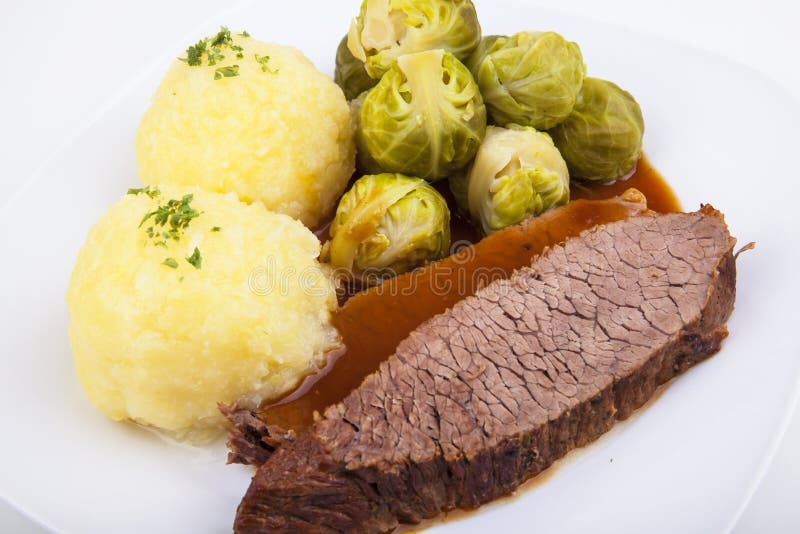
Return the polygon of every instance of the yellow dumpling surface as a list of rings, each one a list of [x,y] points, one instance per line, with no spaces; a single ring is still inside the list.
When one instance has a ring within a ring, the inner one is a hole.
[[[337,304],[334,285],[325,269],[317,262],[321,243],[303,224],[285,215],[270,212],[260,203],[244,204],[233,194],[210,193],[198,188],[160,186],[147,192],[125,195],[93,226],[73,268],[67,295],[70,320],[69,337],[79,379],[92,403],[114,420],[128,419],[166,431],[172,436],[197,440],[213,435],[224,421],[216,404],[237,402],[254,407],[264,400],[274,399],[294,388],[301,379],[324,363],[324,354],[339,345],[338,334],[329,319]],[[146,215],[168,206],[171,199],[198,213],[177,233],[178,239],[163,237],[172,228],[169,221],[159,226],[155,213],[142,223]]]
[[[292,216],[312,228],[331,214],[355,168],[354,130],[350,118],[348,105],[340,88],[327,76],[323,74],[299,51],[291,47],[269,44],[233,32],[230,43],[217,47],[212,65],[206,52],[196,65],[176,59],[164,77],[139,125],[135,140],[139,176],[145,184],[197,185],[213,192],[235,192],[245,202],[260,201],[270,210]]]

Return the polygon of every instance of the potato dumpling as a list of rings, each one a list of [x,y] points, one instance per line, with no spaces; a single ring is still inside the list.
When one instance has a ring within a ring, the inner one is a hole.
[[[302,378],[324,363],[324,353],[337,347],[340,339],[329,318],[337,303],[332,279],[317,260],[320,248],[319,240],[297,220],[267,211],[261,203],[243,204],[232,194],[209,193],[198,188],[162,186],[130,191],[105,214],[90,231],[72,272],[67,297],[70,318],[69,335],[79,379],[92,403],[113,420],[127,419],[166,431],[172,436],[199,441],[214,436],[223,421],[216,404],[239,401],[252,407],[292,390]]]
[[[327,76],[319,72],[303,54],[294,48],[265,43],[239,33],[232,33],[223,28],[217,36],[206,38],[188,49],[181,60],[175,60],[157,90],[139,126],[135,140],[139,174],[145,184],[197,185],[213,192],[235,192],[245,202],[262,201],[268,209],[294,217],[313,228],[332,212],[355,168],[354,130],[351,124],[348,105],[340,88]]]

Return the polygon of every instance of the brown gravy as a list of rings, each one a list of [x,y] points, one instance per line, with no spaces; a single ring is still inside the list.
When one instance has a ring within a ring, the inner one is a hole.
[[[571,199],[605,199],[620,195],[629,188],[635,188],[642,192],[647,199],[648,208],[659,213],[668,213],[682,211],[679,201],[669,185],[647,159],[643,156],[639,161],[636,169],[630,177],[608,185],[579,183],[573,182],[570,189]]]
[[[610,200],[632,186],[644,193],[650,209],[661,212],[681,211],[677,199],[665,181],[643,157],[635,173],[628,179],[609,186],[576,184],[572,188],[575,200],[562,209],[551,211],[516,226],[505,229],[481,240],[468,222],[455,215],[452,222],[452,240],[466,246],[449,257],[412,272],[394,278],[377,287],[355,294],[333,315],[333,322],[342,336],[344,350],[330,356],[326,368],[307,378],[297,390],[277,403],[262,408],[261,415],[267,423],[298,431],[313,423],[313,414],[342,399],[394,352],[397,346],[412,330],[431,317],[447,309],[492,281],[508,277],[516,269],[529,265],[533,257],[546,248],[596,225],[620,220],[643,209],[641,203]],[[449,192],[443,191],[451,202]]]

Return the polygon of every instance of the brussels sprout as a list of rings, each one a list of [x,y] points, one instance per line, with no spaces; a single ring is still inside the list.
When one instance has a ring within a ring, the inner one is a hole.
[[[392,67],[398,58],[402,55],[435,49],[443,49],[452,53],[460,60],[466,59],[481,40],[481,31],[474,5],[471,0],[362,0],[360,13],[351,25],[348,37],[348,46],[353,56],[365,63],[366,70],[371,77],[379,78]]]
[[[358,122],[356,138],[358,149],[377,164],[384,172],[396,172],[420,177],[432,181],[449,175],[467,165],[474,156],[485,134],[486,122],[486,111],[478,88],[467,68],[451,54],[441,49],[402,56],[365,97]]]
[[[351,189],[342,197],[330,229],[331,240],[328,252],[332,266],[346,270],[356,279],[372,284],[384,279],[413,269],[430,261],[439,259],[447,255],[450,245],[450,214],[445,199],[431,186],[421,179],[398,174],[365,175],[355,182]]]
[[[565,162],[549,135],[531,128],[511,125],[509,129],[498,127],[490,127],[467,176],[467,200],[472,220],[485,235],[508,226],[519,223],[528,216],[537,215],[550,208],[565,204],[569,201],[569,173]],[[456,183],[455,188],[464,186]]]
[[[378,83],[378,79],[371,78],[365,70],[364,63],[354,57],[347,46],[347,35],[341,41],[338,47],[336,55],[334,78],[335,83],[341,87],[347,100],[351,100],[355,98]]]
[[[488,54],[497,50],[502,47],[504,43],[508,41],[509,37],[501,35],[490,35],[482,38],[478,45],[469,57],[464,62],[467,67],[473,74],[477,73],[479,67]]]
[[[623,177],[633,170],[641,154],[644,126],[642,111],[632,95],[611,82],[594,78],[586,78],[575,108],[570,116],[550,132],[556,145],[565,159],[573,177],[591,181],[610,182]]]
[[[364,174],[379,174],[383,172],[380,167],[365,148],[358,146],[357,149],[356,166],[359,173]],[[352,122],[355,126],[357,134],[356,133],[357,140],[361,129],[361,114],[364,102],[369,92],[368,90],[363,92],[357,97],[350,101],[350,110]]]
[[[522,32],[510,37],[492,36],[483,41],[467,62],[481,90],[491,119],[497,124],[503,126],[514,123],[544,130],[551,128],[566,118],[573,109],[585,75],[585,67],[580,49],[576,43],[567,41],[556,32]]]

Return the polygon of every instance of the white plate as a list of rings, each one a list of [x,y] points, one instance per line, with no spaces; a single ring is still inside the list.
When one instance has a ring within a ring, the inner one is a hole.
[[[721,354],[677,380],[653,405],[594,444],[559,463],[554,475],[512,500],[489,506],[474,515],[433,528],[437,532],[529,531],[532,524],[540,532],[720,532],[730,528],[763,473],[785,425],[797,387],[800,347],[796,331],[800,253],[794,243],[798,226],[792,214],[799,190],[795,177],[797,105],[775,85],[742,66],[704,52],[612,26],[503,1],[477,2],[485,33],[509,33],[526,28],[553,29],[580,43],[592,75],[613,79],[638,97],[647,119],[646,153],[673,185],[687,210],[707,201],[724,211],[739,242],[758,241],[758,249],[740,258],[737,309],[729,324],[732,333]],[[224,465],[222,447],[203,452],[170,445],[144,431],[105,420],[86,400],[76,380],[66,336],[67,315],[64,297],[71,265],[90,225],[135,181],[133,131],[174,50],[132,83],[113,107],[49,160],[0,215],[1,270],[0,299],[4,365],[0,378],[0,411],[4,428],[0,451],[0,495],[46,526],[65,532],[227,532],[249,479],[248,469]],[[335,48],[359,2],[312,2],[249,3],[220,15],[214,23],[248,29],[255,37],[298,46],[322,69],[331,73]],[[187,37],[186,43],[217,28],[210,25]]]

